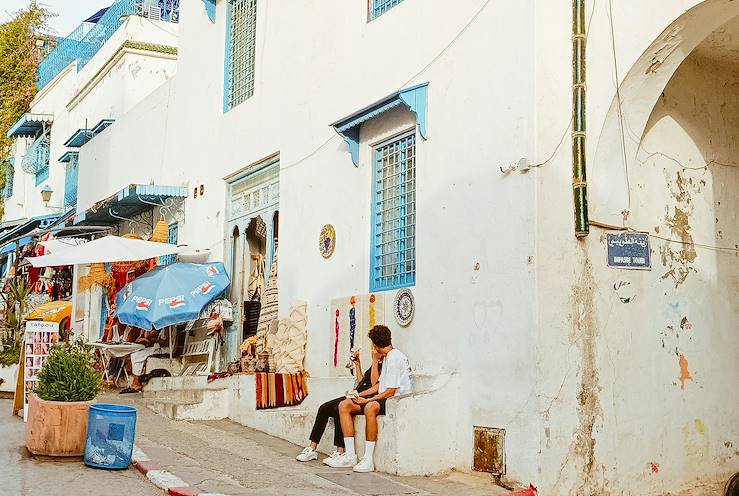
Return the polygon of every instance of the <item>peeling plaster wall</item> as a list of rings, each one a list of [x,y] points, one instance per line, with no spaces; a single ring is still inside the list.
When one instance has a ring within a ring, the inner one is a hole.
[[[710,484],[739,469],[739,430],[736,425],[739,391],[736,324],[737,272],[735,252],[723,252],[652,238],[652,271],[626,271],[606,268],[605,231],[594,227],[588,239],[576,241],[573,226],[569,135],[566,131],[562,149],[556,148],[571,114],[571,102],[564,97],[571,83],[568,23],[570,2],[537,4],[538,32],[537,162],[549,161],[535,172],[539,202],[537,225],[537,275],[540,306],[538,350],[540,435],[540,486],[547,495],[661,495],[695,485]],[[737,75],[724,65],[714,66],[704,59],[692,58],[683,64],[662,98],[650,99],[653,88],[633,86],[629,104],[647,109],[643,120],[625,107],[624,136],[627,147],[637,148],[648,119],[639,161],[629,160],[631,203],[628,226],[679,241],[733,247],[739,242],[736,217],[738,179],[733,168],[715,164],[702,168],[710,160],[730,165],[736,162],[737,98]],[[653,59],[679,63],[700,40],[683,41],[688,37],[705,36],[735,14],[736,2],[710,1],[701,2],[651,2],[647,10],[642,2],[613,1],[618,80],[615,73],[607,2],[586,2],[595,7],[588,46],[589,180],[603,186],[589,190],[590,203],[606,204],[605,197],[625,191],[620,134],[604,128],[614,96],[614,83]],[[649,46],[679,17],[685,29],[663,44],[671,49],[652,53]],[[602,209],[591,209],[592,221],[609,221]],[[672,158],[699,170],[681,170]],[[716,485],[696,494],[717,494]],[[657,107],[649,119],[649,110],[657,99]],[[620,210],[607,213],[620,219]]]

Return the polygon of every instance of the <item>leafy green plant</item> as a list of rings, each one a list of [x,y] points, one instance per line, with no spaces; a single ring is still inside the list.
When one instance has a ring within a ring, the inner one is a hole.
[[[21,346],[19,342],[8,340],[9,342],[3,343],[2,351],[0,351],[0,366],[8,366],[19,363]]]
[[[9,290],[7,294],[1,294],[5,301],[6,327],[11,330],[11,336],[3,342],[3,346],[19,346],[22,341],[23,327],[23,319],[28,312],[28,298],[32,289],[25,279],[19,278],[14,278],[9,285]]]
[[[50,349],[48,358],[38,376],[39,380],[35,392],[42,400],[67,402],[86,401],[94,399],[101,389],[101,377],[93,365],[96,361],[92,347],[80,338],[72,343],[54,344]]]

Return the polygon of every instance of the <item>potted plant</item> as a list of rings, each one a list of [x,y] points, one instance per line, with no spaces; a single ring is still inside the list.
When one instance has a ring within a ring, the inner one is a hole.
[[[80,338],[72,343],[64,343],[52,345],[47,360],[38,376],[38,383],[33,394],[29,394],[28,415],[26,430],[26,445],[29,451],[37,455],[56,456],[81,456],[84,452],[87,429],[88,409],[101,389],[101,377],[93,366],[95,357],[91,346]]]

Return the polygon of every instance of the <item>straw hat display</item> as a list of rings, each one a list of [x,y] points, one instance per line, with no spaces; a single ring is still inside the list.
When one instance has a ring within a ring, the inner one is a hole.
[[[138,270],[144,268],[148,266],[148,260],[141,260],[139,261],[115,262],[112,263],[112,270],[116,272],[126,272]],[[136,239],[143,240],[143,237],[133,233],[129,233],[120,237],[131,239]]]
[[[113,276],[105,271],[105,264],[101,263],[96,263],[91,265],[90,271],[87,276],[82,276],[79,281],[79,291],[89,291],[93,285],[97,285],[109,292],[115,287],[115,282]]]

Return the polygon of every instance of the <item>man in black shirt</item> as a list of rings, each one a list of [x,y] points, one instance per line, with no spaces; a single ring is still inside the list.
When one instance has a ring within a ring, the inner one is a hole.
[[[344,452],[344,440],[339,418],[338,405],[349,396],[345,395],[326,402],[319,407],[310,438],[310,446],[305,448],[301,453],[297,455],[296,460],[305,462],[318,459],[317,447],[326,428],[329,418],[333,418],[335,430],[334,435],[334,444],[337,449],[327,458],[322,461],[330,467],[330,462]],[[355,389],[357,396],[364,397],[366,392],[378,383],[382,364],[380,354],[373,350],[372,359],[372,366],[367,369]],[[351,360],[354,365],[358,379],[362,371],[359,351],[354,351],[351,356]]]

